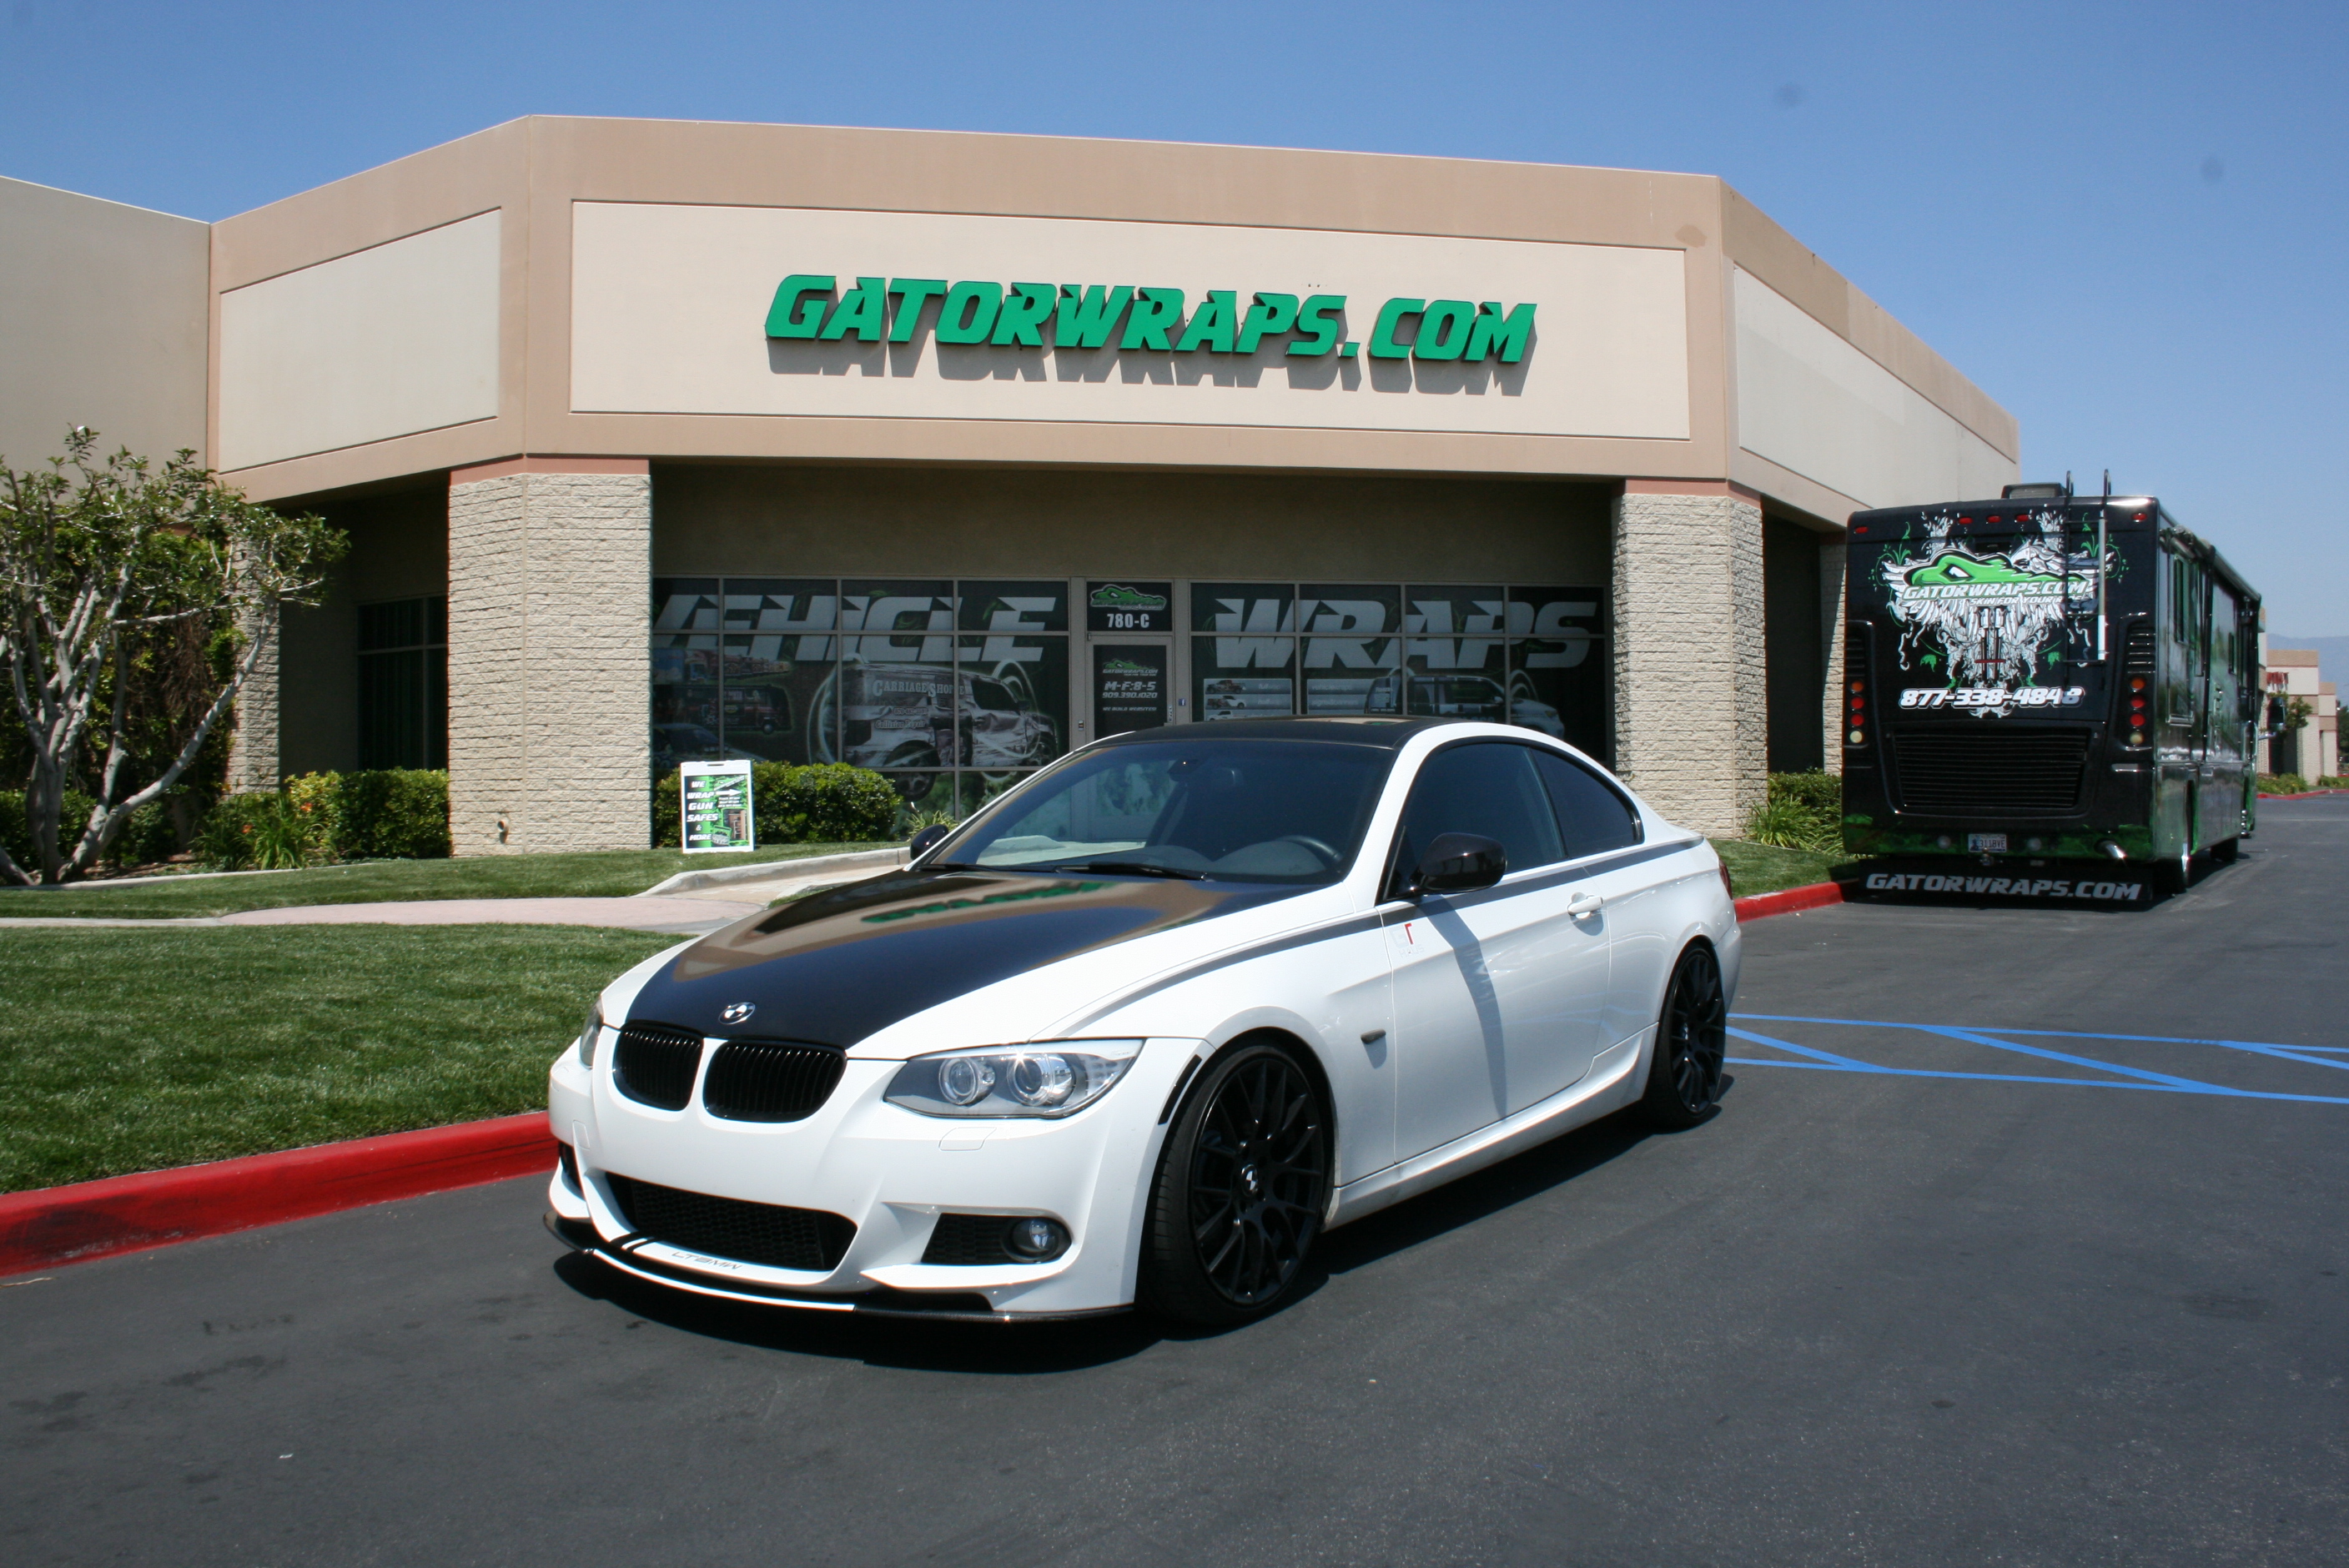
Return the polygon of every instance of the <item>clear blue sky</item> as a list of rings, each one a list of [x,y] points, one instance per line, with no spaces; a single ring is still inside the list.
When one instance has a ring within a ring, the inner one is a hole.
[[[2075,476],[2159,494],[2263,586],[2275,634],[2349,634],[2349,5],[996,5],[496,4],[95,4],[3,0],[7,90],[0,94],[0,173],[205,219],[224,216],[527,112],[887,126],[1263,144],[1663,169],[1723,175],[2020,417],[2026,478]]]

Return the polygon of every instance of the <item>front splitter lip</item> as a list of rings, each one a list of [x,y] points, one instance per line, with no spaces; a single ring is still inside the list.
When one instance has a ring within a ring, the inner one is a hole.
[[[763,1305],[852,1314],[861,1316],[938,1322],[1003,1324],[1061,1322],[1111,1316],[1132,1311],[1132,1304],[1065,1311],[1019,1312],[967,1305],[986,1298],[977,1291],[928,1293],[878,1287],[870,1291],[842,1295],[819,1294],[754,1284],[720,1286],[692,1272],[635,1255],[619,1243],[604,1240],[588,1221],[566,1219],[550,1209],[543,1216],[546,1229],[572,1250],[591,1253],[606,1264],[647,1282],[717,1298]]]

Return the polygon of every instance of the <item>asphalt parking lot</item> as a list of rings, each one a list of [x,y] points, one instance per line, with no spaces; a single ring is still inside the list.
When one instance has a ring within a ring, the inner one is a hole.
[[[543,1182],[512,1182],[79,1266],[0,1288],[0,1556],[14,1563],[2333,1563],[2349,1523],[2349,798],[2265,805],[2257,848],[2181,898],[2127,913],[1846,906],[1750,925],[1732,1090],[1709,1124],[1667,1138],[1606,1122],[1327,1238],[1319,1288],[1277,1317],[1225,1336],[1164,1337],[1142,1321],[1005,1332],[852,1322],[675,1300],[566,1254],[537,1227]]]

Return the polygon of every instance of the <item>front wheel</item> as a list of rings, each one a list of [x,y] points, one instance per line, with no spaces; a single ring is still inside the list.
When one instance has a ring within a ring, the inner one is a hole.
[[[1660,1018],[1657,1039],[1641,1105],[1649,1122],[1661,1129],[1674,1130],[1693,1127],[1710,1115],[1721,1094],[1726,1044],[1726,1003],[1717,958],[1709,947],[1695,944],[1684,952],[1674,970]]]
[[[1214,1326],[1239,1323],[1272,1310],[1291,1295],[1326,1211],[1330,1190],[1329,1119],[1319,1090],[1295,1057],[1275,1045],[1243,1046],[1212,1066],[1174,1121],[1154,1182],[1143,1251],[1141,1304],[1180,1322]]]

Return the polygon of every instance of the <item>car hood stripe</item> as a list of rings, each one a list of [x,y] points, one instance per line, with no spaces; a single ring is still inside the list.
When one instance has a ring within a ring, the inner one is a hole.
[[[898,871],[816,894],[713,934],[687,948],[647,982],[628,1008],[631,1020],[656,1020],[712,1035],[784,1038],[848,1047],[905,1017],[1008,977],[1078,954],[1314,891],[1309,887],[972,871]],[[723,1010],[745,1002],[754,1010],[737,1023],[723,1020]]]

